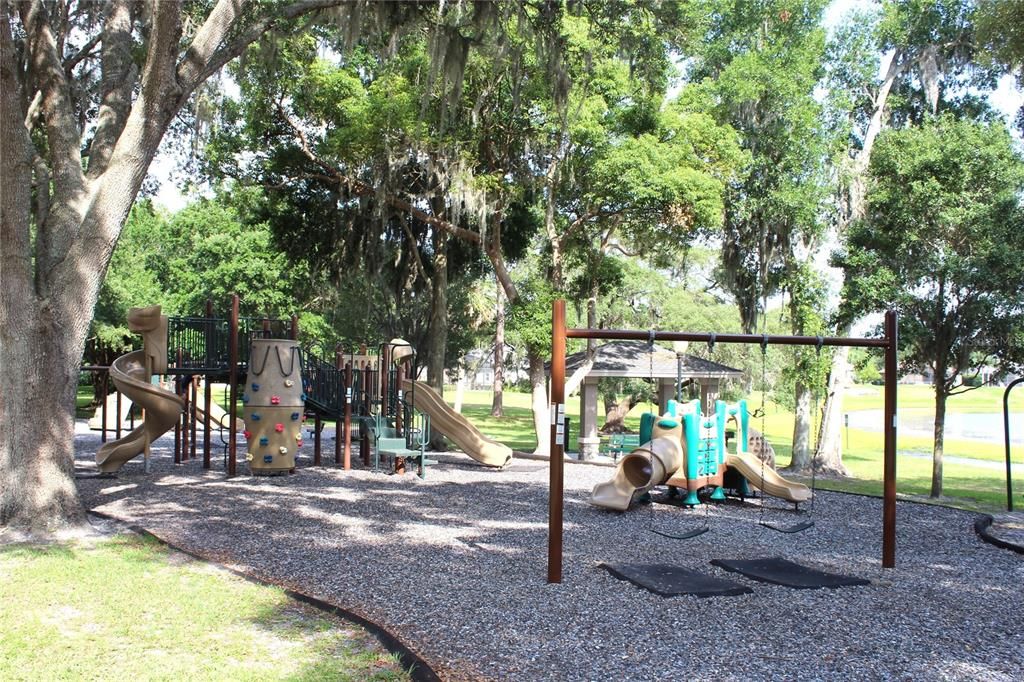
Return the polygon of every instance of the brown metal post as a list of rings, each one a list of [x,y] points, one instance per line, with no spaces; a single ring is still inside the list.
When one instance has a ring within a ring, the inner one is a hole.
[[[293,314],[290,319],[290,340],[298,340],[299,334],[299,321],[297,315]]]
[[[403,393],[402,389],[405,371],[405,363],[401,363],[396,369],[395,393],[396,399],[396,407],[395,422],[396,434],[401,437],[405,435],[404,430],[405,426],[404,421],[404,412],[401,398]]]
[[[380,384],[380,414],[385,423],[389,413],[390,402],[388,398],[388,388],[390,369],[390,345],[387,344],[383,346],[378,362],[378,368]]]
[[[180,416],[179,420],[181,424],[181,452],[180,461],[183,463],[188,461],[189,457],[189,443],[190,421],[189,417],[191,408],[190,401],[190,389],[188,383],[180,382],[180,393],[184,402],[184,408]],[[181,376],[182,380],[185,377]]]
[[[565,326],[565,302],[561,298],[553,302],[552,319],[552,348],[550,402],[552,411],[550,432],[549,519],[548,560],[547,583],[562,583],[563,536],[563,505],[564,443],[566,435],[564,428],[565,349],[566,345]]]
[[[351,469],[351,424],[353,392],[352,381],[352,368],[351,363],[345,363],[344,386],[344,393],[342,398],[344,401],[343,431],[344,435],[344,452],[343,463],[345,471]],[[339,435],[336,428],[336,440]]]
[[[886,568],[895,568],[896,538],[896,467],[897,421],[898,338],[897,313],[891,309],[885,315],[885,337],[888,343],[885,349],[884,426],[884,475],[883,498],[883,535],[882,566]]]
[[[115,405],[116,435],[116,439],[120,440],[122,436],[122,425],[121,421],[122,403],[122,395],[119,389],[115,388],[116,393],[115,398]]]
[[[204,384],[204,430],[203,453],[203,469],[211,469],[211,428],[210,415],[212,403],[212,387],[208,376]]]
[[[107,400],[109,388],[109,368],[108,368],[102,372],[102,391],[101,414],[101,442],[105,443],[107,439]]]
[[[372,370],[368,365],[361,370],[361,379],[363,386],[363,413],[368,416],[370,413],[371,400]],[[361,456],[364,467],[369,467],[370,446],[369,443],[369,434],[368,430],[361,430],[360,446]]]
[[[191,406],[190,419],[191,423],[190,444],[190,459],[195,459],[197,455],[197,447],[196,443],[197,439],[198,415],[197,411],[198,397],[198,380],[194,375],[190,383],[191,395]]]
[[[182,439],[181,426],[182,418],[179,416],[175,424],[174,449],[174,458],[173,460],[175,464],[180,464],[182,460],[182,456],[181,452],[182,446]],[[174,383],[174,391],[176,395],[181,396],[181,388],[177,373],[171,378]],[[176,352],[176,370],[180,370],[182,364],[183,356],[182,349],[178,348]]]
[[[203,451],[203,469],[211,469],[211,439],[210,416],[212,400],[212,389],[209,375],[204,373],[204,411],[203,424],[204,428]],[[213,303],[211,299],[207,299],[205,307],[205,326],[206,330],[205,347],[205,357],[209,360],[212,355],[211,347],[213,336]],[[206,361],[205,365],[209,367],[210,363]]]
[[[262,321],[262,334],[263,338],[271,338],[271,325],[270,320],[265,316]]]
[[[237,399],[239,323],[239,297],[233,293],[229,323],[229,400],[228,411],[229,417],[228,476],[236,476],[237,462],[237,449],[236,445],[237,425],[237,419],[235,407]]]
[[[318,411],[314,416],[314,466],[321,466],[321,417]]]

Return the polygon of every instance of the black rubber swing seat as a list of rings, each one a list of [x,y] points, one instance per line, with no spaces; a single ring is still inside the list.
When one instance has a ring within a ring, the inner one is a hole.
[[[761,526],[783,533],[791,534],[801,532],[807,530],[815,525],[815,521],[811,520],[809,521],[802,522],[789,526],[780,526],[765,522],[759,522]]]
[[[710,530],[708,527],[702,527],[679,534],[669,533],[653,529],[650,529],[651,532],[663,537],[680,540],[689,539],[702,535]]]

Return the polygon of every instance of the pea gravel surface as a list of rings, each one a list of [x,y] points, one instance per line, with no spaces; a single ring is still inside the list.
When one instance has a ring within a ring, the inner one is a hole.
[[[710,532],[684,542],[659,536],[651,530],[677,533],[705,523],[704,514],[664,505],[644,505],[619,514],[592,507],[587,501],[592,485],[610,477],[610,468],[565,463],[564,582],[547,584],[548,463],[520,458],[506,471],[483,469],[463,454],[438,453],[425,481],[413,475],[311,466],[312,444],[305,443],[295,475],[280,477],[225,476],[220,449],[207,472],[199,460],[173,465],[171,436],[154,442],[150,473],[146,474],[139,456],[113,478],[88,478],[100,437],[79,423],[76,444],[78,483],[86,507],[142,527],[188,551],[335,604],[376,622],[420,655],[443,680],[633,680],[710,678],[719,680],[852,679],[1024,680],[1024,556],[980,541],[973,530],[976,513],[899,501],[896,569],[881,569],[881,503],[878,499],[818,491],[812,530],[790,536],[760,527],[759,501],[725,503],[707,510]],[[732,597],[662,597],[616,579],[598,566],[602,562],[668,563],[747,584],[754,592]],[[715,558],[741,559],[776,556],[822,570],[867,578],[871,585],[838,589],[798,590],[755,582],[710,565]],[[764,517],[783,524],[794,522],[785,502],[768,497]],[[329,439],[324,444],[324,464],[334,459]]]

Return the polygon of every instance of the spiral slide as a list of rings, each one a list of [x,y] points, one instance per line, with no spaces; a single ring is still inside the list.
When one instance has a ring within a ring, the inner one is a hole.
[[[126,436],[116,441],[104,444],[96,453],[96,460],[99,470],[104,473],[116,472],[129,460],[146,451],[150,443],[175,425],[184,407],[183,398],[150,383],[150,374],[166,372],[166,317],[161,317],[159,305],[146,308],[131,309],[128,320],[130,330],[143,333],[144,348],[119,357],[111,365],[110,374],[118,390],[145,409],[145,420]]]
[[[502,467],[508,464],[512,458],[512,449],[484,435],[464,417],[453,410],[433,388],[421,381],[413,382],[406,380],[402,385],[406,395],[412,397],[414,408],[428,415],[432,427],[448,438],[461,450],[477,461],[487,466]]]

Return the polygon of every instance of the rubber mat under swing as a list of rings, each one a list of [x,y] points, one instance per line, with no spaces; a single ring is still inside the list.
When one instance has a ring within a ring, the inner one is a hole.
[[[737,582],[713,577],[699,572],[668,564],[654,564],[600,563],[601,567],[620,580],[624,580],[661,596],[667,597],[689,595],[700,597],[734,596],[753,592],[750,588]]]
[[[799,589],[836,588],[840,587],[870,585],[870,580],[846,575],[829,573],[795,563],[779,557],[747,560],[728,560],[716,559],[711,561],[712,565],[718,566],[726,570],[738,573],[757,581]]]

